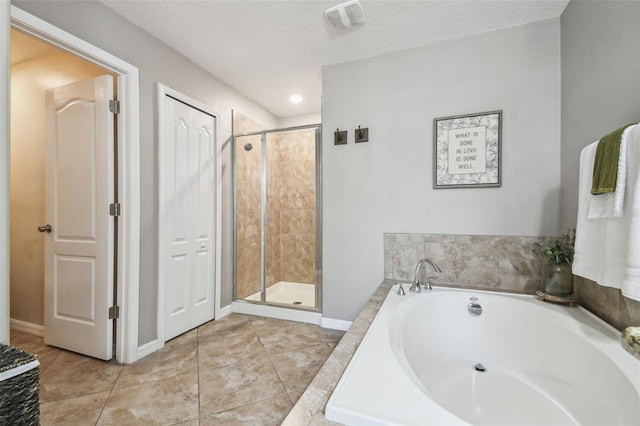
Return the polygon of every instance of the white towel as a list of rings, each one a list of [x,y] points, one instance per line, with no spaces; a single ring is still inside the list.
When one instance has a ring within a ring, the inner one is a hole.
[[[616,186],[614,192],[595,195],[591,195],[587,217],[591,219],[610,217],[619,217],[623,216],[627,173],[627,140],[634,126],[629,126],[622,133],[618,160]]]
[[[580,156],[579,186],[578,193],[578,210],[576,230],[575,253],[573,265],[573,273],[609,287],[624,288],[623,292],[633,298],[636,293],[640,299],[640,196],[637,183],[640,166],[640,126],[636,125],[629,128],[627,148],[627,184],[625,189],[624,198],[627,208],[623,209],[623,216],[594,219],[588,219],[589,205],[592,197],[591,192],[594,160],[598,142],[592,143],[583,149]],[[636,216],[634,230],[631,229],[631,216]],[[624,281],[631,279],[629,286]],[[626,277],[631,272],[636,275]]]
[[[634,127],[633,133],[629,136],[629,153],[628,158],[629,172],[633,171],[630,166],[635,165],[634,174],[629,173],[628,177],[630,183],[635,182],[634,188],[632,194],[633,200],[630,200],[630,207],[627,215],[630,216],[630,224],[627,260],[626,276],[623,281],[621,290],[623,295],[629,298],[640,301],[640,173],[639,169],[640,159],[640,123]]]

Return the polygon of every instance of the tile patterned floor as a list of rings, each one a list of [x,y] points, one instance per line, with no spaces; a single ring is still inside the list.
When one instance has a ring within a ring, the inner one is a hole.
[[[168,342],[163,349],[129,365],[101,361],[45,345],[42,338],[22,333],[11,333],[11,344],[38,356],[41,364],[40,379],[41,425],[133,425],[137,424],[182,425],[279,425],[311,381],[344,333],[312,325],[239,314],[232,314],[220,320],[209,322]]]

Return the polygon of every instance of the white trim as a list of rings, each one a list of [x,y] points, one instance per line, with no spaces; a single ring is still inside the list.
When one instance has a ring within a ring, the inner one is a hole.
[[[346,331],[350,328],[351,324],[352,326],[352,321],[348,321],[323,317],[322,318],[320,324],[321,327],[324,328]]]
[[[138,348],[137,357],[139,360],[150,354],[164,347],[164,342],[160,339],[156,339],[143,345]],[[217,313],[215,319],[220,319],[232,313],[231,305],[227,305],[220,308],[219,313]]]
[[[254,315],[285,320],[308,323],[312,324],[319,325],[321,320],[321,313],[317,312],[307,311],[295,309],[283,308],[279,307],[239,301],[232,301],[232,311],[236,313]]]
[[[156,115],[157,119],[156,128],[158,143],[158,199],[159,203],[158,210],[158,298],[157,321],[157,339],[165,343],[165,326],[166,280],[164,267],[166,250],[166,216],[163,167],[165,156],[164,143],[164,133],[162,127],[164,123],[164,104],[166,95],[214,117],[215,121],[215,141],[216,149],[215,178],[216,182],[214,200],[215,221],[214,226],[215,241],[214,276],[214,306],[213,319],[222,318],[221,297],[221,255],[222,213],[221,208],[222,178],[221,167],[222,145],[220,141],[220,115],[210,107],[159,82],[156,85]]]
[[[137,359],[141,359],[150,354],[164,347],[164,343],[158,339],[157,339],[142,345],[137,348]]]
[[[220,308],[216,315],[215,319],[218,320],[233,313],[232,306],[231,304],[225,306]]]
[[[121,103],[122,110],[118,116],[119,190],[122,213],[119,219],[118,275],[117,279],[118,295],[117,303],[120,307],[121,317],[117,324],[115,359],[122,363],[131,363],[136,361],[138,352],[138,315],[139,267],[140,215],[139,195],[140,191],[140,166],[139,73],[138,68],[85,41],[14,6],[11,6],[11,20],[12,26],[117,74],[118,97]]]
[[[9,164],[9,132],[10,92],[9,86],[10,72],[10,61],[9,56],[10,44],[10,1],[0,1],[0,343],[9,345],[10,339],[10,306],[9,302],[10,290],[10,274],[9,269],[10,265],[9,256],[10,246],[9,233],[10,225]]]
[[[11,318],[10,321],[10,328],[12,331],[25,333],[37,336],[44,337],[44,325],[35,324]]]

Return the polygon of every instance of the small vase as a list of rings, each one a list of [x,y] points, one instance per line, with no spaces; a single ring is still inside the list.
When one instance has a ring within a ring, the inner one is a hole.
[[[571,266],[569,263],[565,262],[558,263],[553,260],[550,260],[543,265],[542,272],[542,292],[548,295],[555,296],[567,296],[573,294],[573,278]]]

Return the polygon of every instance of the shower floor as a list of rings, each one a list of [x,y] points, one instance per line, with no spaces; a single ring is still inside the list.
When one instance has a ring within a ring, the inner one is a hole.
[[[315,307],[315,284],[310,284],[287,282],[281,281],[266,288],[266,302],[273,303],[295,305],[299,305],[307,307]],[[244,300],[259,301],[261,300],[261,292],[257,292],[245,298]]]

